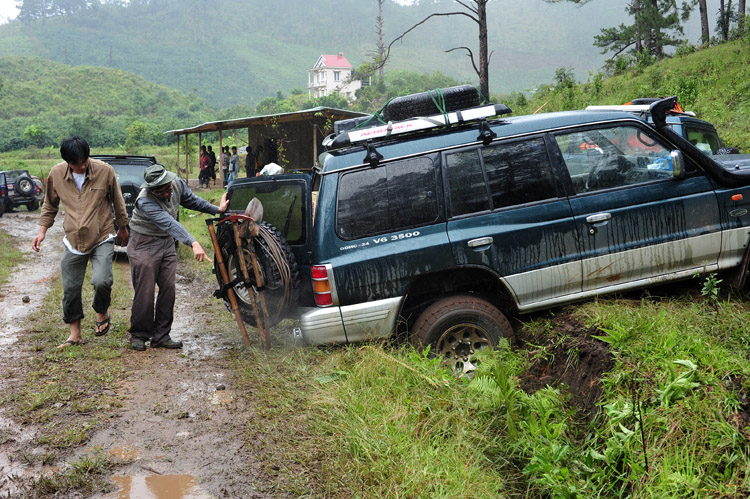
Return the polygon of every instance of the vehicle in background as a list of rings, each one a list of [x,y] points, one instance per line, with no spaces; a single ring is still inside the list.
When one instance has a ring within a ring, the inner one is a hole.
[[[131,217],[134,206],[144,180],[144,173],[147,167],[154,165],[159,163],[154,156],[122,155],[91,155],[91,158],[102,161],[112,166],[115,171],[125,203],[128,217]]]
[[[4,211],[11,211],[20,206],[25,206],[30,211],[36,211],[40,205],[39,195],[42,191],[27,170],[18,169],[3,171],[2,186],[6,192],[7,198]]]
[[[736,148],[724,146],[714,125],[709,122],[697,118],[695,113],[691,111],[684,111],[678,102],[675,107],[667,112],[666,123],[677,133],[706,154],[711,155],[718,155],[737,154],[741,151]],[[610,105],[588,106],[585,110],[594,111],[624,111],[632,113],[650,123],[654,123],[650,111],[650,105],[660,99],[654,98],[639,98],[622,105]]]
[[[0,172],[0,216],[2,216],[6,210],[9,203],[8,192],[5,179],[5,172]]]

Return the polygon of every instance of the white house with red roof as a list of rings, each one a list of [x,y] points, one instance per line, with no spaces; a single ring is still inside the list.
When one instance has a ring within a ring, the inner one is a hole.
[[[308,70],[308,97],[315,98],[329,95],[332,93],[337,92],[343,95],[349,100],[356,100],[355,91],[363,86],[361,80],[352,80],[353,70],[352,66],[344,56],[341,51],[337,55],[321,54],[313,68]]]

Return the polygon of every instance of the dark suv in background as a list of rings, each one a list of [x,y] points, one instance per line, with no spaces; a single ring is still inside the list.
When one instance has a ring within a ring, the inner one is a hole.
[[[674,108],[666,116],[666,122],[676,133],[690,142],[707,155],[715,155],[738,154],[739,150],[732,147],[728,147],[723,144],[714,125],[697,117],[693,111],[684,111],[677,102]],[[625,111],[635,114],[649,123],[654,123],[650,110],[650,105],[660,99],[654,98],[639,98],[623,105],[611,105],[589,106],[585,110]]]
[[[667,118],[677,99],[658,100],[649,106],[652,123],[623,111],[575,111],[508,117],[510,110],[504,105],[479,106],[475,88],[467,88],[475,104],[453,106],[450,99],[439,109],[429,94],[390,101],[378,126],[368,118],[338,126],[338,132],[327,138],[314,175],[286,175],[238,180],[229,187],[230,211],[242,212],[255,197],[264,205],[264,220],[277,228],[281,249],[289,245],[288,266],[300,272],[285,272],[296,281],[287,285],[288,315],[299,318],[299,333],[310,344],[353,342],[404,334],[414,345],[427,345],[455,370],[470,369],[477,349],[496,346],[502,337],[513,338],[508,316],[717,271],[732,270],[732,283],[743,285],[750,253],[750,158],[738,155],[726,164],[719,163],[670,127]],[[228,222],[219,225],[222,248],[245,317],[252,313],[253,297],[264,290],[242,281],[239,260],[251,244],[262,254],[263,248],[250,237],[237,248]],[[277,257],[274,264],[265,266],[266,280],[279,290],[282,263]],[[389,119],[389,108],[395,104],[408,114],[411,118]]]
[[[40,188],[27,170],[19,169],[0,172],[0,189],[6,194],[0,193],[0,201],[3,205],[3,211],[10,211],[20,206],[24,206],[30,211],[35,211],[39,208],[40,204],[39,196],[41,192]]]
[[[92,158],[102,161],[112,166],[116,173],[126,206],[128,216],[129,218],[132,214],[136,199],[140,191],[140,187],[144,181],[144,172],[147,167],[159,163],[154,156],[120,155],[91,155]]]

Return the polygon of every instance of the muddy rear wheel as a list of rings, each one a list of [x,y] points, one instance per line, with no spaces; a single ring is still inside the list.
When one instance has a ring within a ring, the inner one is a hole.
[[[512,342],[513,330],[505,315],[493,305],[483,299],[469,295],[460,295],[439,300],[430,306],[419,316],[412,329],[411,341],[416,347],[430,346],[430,355],[443,359],[443,364],[456,372],[470,372],[477,365],[476,352],[481,349],[488,348],[493,349],[497,347],[501,338],[506,338]]]

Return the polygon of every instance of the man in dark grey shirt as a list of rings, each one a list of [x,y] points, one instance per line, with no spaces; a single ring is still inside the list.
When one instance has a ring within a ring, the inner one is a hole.
[[[144,174],[145,181],[136,202],[130,222],[130,240],[127,252],[130,263],[134,295],[131,313],[131,348],[141,351],[146,349],[145,343],[150,340],[150,346],[177,349],[182,347],[182,342],[170,338],[175,298],[175,278],[177,262],[174,239],[192,247],[194,258],[200,262],[206,259],[207,255],[200,244],[176,219],[180,206],[213,215],[227,210],[229,203],[225,192],[218,207],[194,194],[183,180],[160,165],[154,165],[147,168]],[[154,307],[155,284],[160,288]]]

